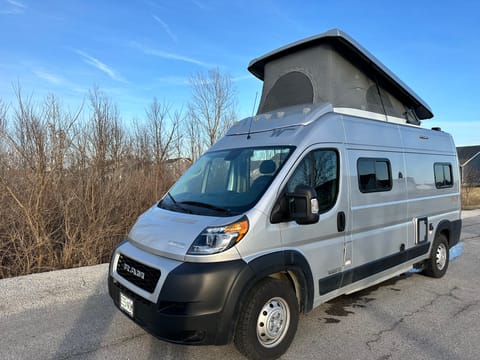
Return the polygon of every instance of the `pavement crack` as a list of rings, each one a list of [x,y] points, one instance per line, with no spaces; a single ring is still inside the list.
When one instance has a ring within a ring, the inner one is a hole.
[[[454,316],[452,317],[456,317],[461,314],[468,311],[469,310],[473,307],[479,305],[480,301],[478,299],[477,301],[469,303],[465,305],[452,315]]]
[[[392,324],[389,328],[381,330],[376,333],[372,335],[373,338],[365,342],[365,344],[369,350],[369,351],[373,352],[373,346],[381,341],[382,337],[387,333],[393,332],[396,328],[406,320],[411,317],[419,313],[432,306],[439,299],[443,297],[449,297],[453,298],[457,300],[461,300],[453,293],[459,289],[456,285],[446,293],[440,293],[432,292],[435,296],[431,301],[423,305],[414,311],[405,314],[398,320]]]
[[[455,286],[449,290],[448,293],[443,294],[432,291],[430,292],[438,297],[434,298],[431,303],[433,304],[433,302],[437,300],[440,297],[450,297],[456,300],[461,301],[462,301],[462,299],[453,293],[456,291],[461,289],[460,288],[456,286]]]
[[[462,242],[465,242],[467,240],[477,239],[480,237],[477,235],[473,235],[469,237],[462,238]]]
[[[390,328],[382,330],[374,334],[373,333],[374,338],[370,340],[366,341],[366,346],[368,347],[369,351],[373,352],[373,344],[375,344],[379,342],[382,338],[384,334],[393,331],[397,326],[403,322],[405,318],[413,315],[413,312],[412,314],[408,314],[404,316],[399,320],[394,323]]]

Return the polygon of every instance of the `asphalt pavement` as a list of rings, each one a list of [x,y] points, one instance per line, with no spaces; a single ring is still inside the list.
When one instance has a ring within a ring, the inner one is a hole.
[[[397,359],[480,359],[480,210],[463,212],[462,254],[453,260],[447,273],[442,279],[432,279],[416,273],[408,273],[352,295],[340,297],[317,308],[309,314],[301,316],[296,336],[289,350],[281,359],[374,359],[378,360]],[[0,280],[0,359],[173,359],[177,360],[244,359],[233,346],[184,346],[165,343],[150,336],[114,307],[107,293],[107,264],[65,270]]]

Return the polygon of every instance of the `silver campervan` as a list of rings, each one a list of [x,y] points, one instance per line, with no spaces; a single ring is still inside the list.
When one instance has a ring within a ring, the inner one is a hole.
[[[451,136],[440,130],[421,127],[423,120],[434,117],[428,105],[373,56],[342,31],[331,31],[288,45],[252,61],[248,69],[263,82],[263,91],[257,115],[238,122],[229,131],[186,171],[161,200],[140,216],[127,237],[113,252],[109,275],[109,292],[116,306],[138,324],[160,339],[181,344],[224,344],[234,341],[240,352],[250,359],[276,359],[287,350],[295,334],[300,312],[307,313],[317,306],[337,296],[359,290],[415,268],[433,277],[443,277],[449,265],[449,249],[459,241],[461,227],[459,169],[455,146]]]

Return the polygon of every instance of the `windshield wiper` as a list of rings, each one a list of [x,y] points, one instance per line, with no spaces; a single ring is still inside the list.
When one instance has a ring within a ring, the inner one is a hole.
[[[181,206],[174,198],[169,191],[168,193],[167,191],[167,196],[168,196],[172,203],[174,208],[186,213],[192,213],[192,211]],[[158,205],[160,208],[160,206],[162,202],[161,201]]]
[[[183,201],[179,203],[189,205],[206,208],[221,212],[228,213],[230,212],[230,210],[225,208],[210,204],[196,201]]]
[[[171,194],[170,192],[167,192],[167,196],[170,198],[173,203],[173,204],[177,205],[177,202]]]

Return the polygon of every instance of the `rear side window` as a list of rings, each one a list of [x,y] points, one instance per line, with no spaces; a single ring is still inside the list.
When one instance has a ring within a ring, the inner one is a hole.
[[[449,163],[435,163],[434,166],[434,172],[435,182],[436,188],[446,188],[453,187],[452,165]]]
[[[388,191],[392,189],[391,165],[388,159],[370,158],[360,158],[357,162],[357,167],[359,190],[363,193],[377,192]]]

